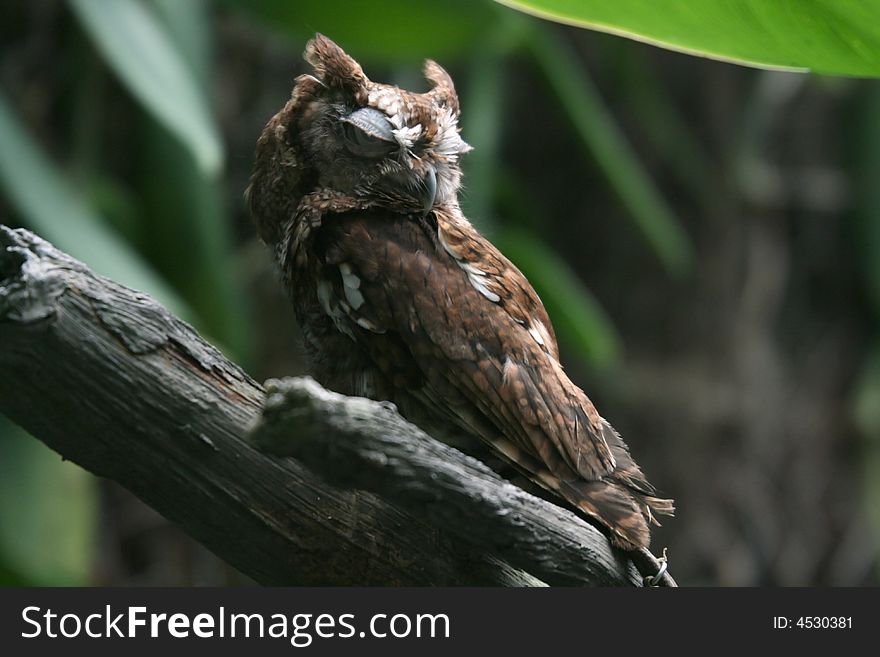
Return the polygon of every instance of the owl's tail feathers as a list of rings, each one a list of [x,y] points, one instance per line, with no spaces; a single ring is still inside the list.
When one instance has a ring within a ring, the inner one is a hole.
[[[651,523],[661,527],[661,523],[655,517],[657,514],[671,517],[675,512],[674,500],[665,498],[661,498],[654,496],[646,496],[642,498],[647,508],[650,518]]]
[[[660,526],[657,515],[673,516],[675,510],[673,500],[656,496],[656,491],[631,457],[628,447],[609,423],[603,420],[602,429],[603,437],[609,446],[615,461],[615,468],[609,475],[599,480],[588,480],[564,477],[559,480],[559,493],[582,512],[598,521],[610,529],[612,542],[623,549],[630,550],[648,547],[650,540],[650,524]]]
[[[663,564],[666,560],[665,551],[662,560],[655,558],[648,549],[650,538],[649,523],[657,524],[654,514],[672,515],[674,510],[672,500],[662,499],[632,489],[610,478],[596,481],[579,480],[567,481],[559,480],[557,492],[584,514],[609,529],[609,537],[613,545],[627,551],[636,568],[643,577],[646,585],[657,586],[677,586]]]
[[[498,437],[491,441],[498,452],[536,483],[562,498],[581,513],[607,529],[612,543],[625,550],[635,550],[648,547],[650,540],[650,524],[659,525],[656,515],[674,515],[673,500],[660,498],[632,458],[627,447],[617,433],[608,423],[603,421],[603,436],[611,449],[616,465],[612,472],[600,479],[592,480],[584,479],[560,459],[551,472],[547,464],[516,446],[506,438]]]
[[[585,515],[596,520],[610,530],[610,537],[613,544],[626,550],[633,550],[648,546],[650,541],[650,533],[649,529],[650,513],[645,511],[645,505],[641,504],[628,488],[610,479],[593,481],[581,480],[558,481],[558,493]]]

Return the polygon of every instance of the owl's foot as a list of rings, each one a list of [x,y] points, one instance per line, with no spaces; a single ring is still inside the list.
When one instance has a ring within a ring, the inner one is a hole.
[[[632,560],[643,579],[644,586],[649,587],[677,587],[677,583],[668,572],[668,565],[667,550],[665,547],[660,558],[655,557],[647,548],[641,548],[631,553]]]

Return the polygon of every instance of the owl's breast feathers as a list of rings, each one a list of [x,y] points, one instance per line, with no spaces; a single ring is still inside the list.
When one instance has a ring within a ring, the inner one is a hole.
[[[339,332],[349,337],[393,386],[429,404],[452,425],[482,438],[535,482],[558,495],[608,528],[615,543],[627,549],[649,545],[649,525],[655,513],[672,514],[672,501],[657,498],[620,437],[561,368],[553,327],[538,297],[523,275],[454,208],[436,208],[425,217],[343,204],[326,214],[324,207],[308,207],[290,227],[280,259],[290,261],[294,287],[306,287]]]

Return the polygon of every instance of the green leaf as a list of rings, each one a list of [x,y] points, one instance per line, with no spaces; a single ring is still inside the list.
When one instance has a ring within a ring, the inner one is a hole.
[[[483,0],[376,0],[357,2],[344,0],[227,0],[229,4],[253,14],[302,41],[320,31],[335,40],[352,55],[359,58],[397,62],[425,57],[440,59],[453,57],[480,43],[484,32],[496,15],[490,3]]]
[[[32,141],[14,115],[4,95],[0,93],[0,169],[0,186],[29,226],[58,247],[86,263],[96,271],[131,287],[151,294],[173,312],[184,317],[192,316],[187,307],[163,280],[157,276],[145,261],[100,220],[53,167]]]
[[[558,340],[572,347],[587,362],[595,366],[605,366],[610,364],[619,356],[620,346],[616,332],[604,311],[592,295],[562,260],[546,246],[536,234],[521,228],[506,228],[494,237],[494,241],[502,251],[523,273],[535,288],[545,306],[558,335]]]
[[[637,157],[584,69],[571,49],[546,30],[539,27],[531,31],[527,43],[538,64],[571,120],[585,147],[605,174],[609,182],[631,214],[646,239],[669,272],[678,275],[686,273],[692,265],[693,255],[690,240]]]
[[[94,477],[74,464],[62,461],[61,457],[0,415],[0,564],[0,568],[30,584],[45,585],[83,585],[90,583],[95,557],[98,500]]]
[[[506,0],[496,0],[502,4],[536,16],[559,22],[615,34],[677,51],[759,67],[811,70],[817,73],[873,77],[880,76],[880,5],[877,0]]]
[[[212,115],[191,71],[155,16],[136,0],[69,0],[71,7],[109,65],[138,100],[149,111],[171,132],[188,147],[203,170],[210,174],[216,174],[222,166],[223,148]]]
[[[212,77],[212,48],[214,35],[210,15],[211,0],[150,0],[162,25],[180,54],[182,59],[193,73],[194,79],[204,95],[209,89]]]

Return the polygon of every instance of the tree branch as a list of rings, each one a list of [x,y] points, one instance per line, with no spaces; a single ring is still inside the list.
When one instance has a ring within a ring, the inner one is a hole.
[[[118,481],[239,570],[266,584],[513,585],[565,584],[636,585],[641,581],[634,567],[598,530],[566,511],[506,483],[481,463],[427,436],[383,404],[336,395],[307,378],[270,382],[268,399],[262,387],[151,298],[105,279],[28,231],[0,228],[0,410],[62,455],[94,473]],[[277,458],[255,448],[249,430],[264,448],[298,458]]]

